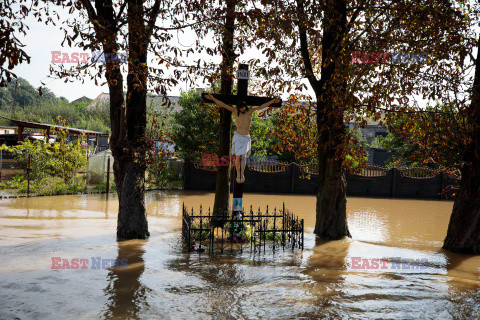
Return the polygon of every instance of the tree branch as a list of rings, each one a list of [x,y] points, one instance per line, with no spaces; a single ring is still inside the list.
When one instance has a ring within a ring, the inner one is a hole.
[[[118,13],[116,17],[116,21],[119,21],[121,16],[123,13],[127,4],[127,0],[125,0],[121,6]]]
[[[362,0],[360,6],[356,8],[350,20],[347,25],[345,30],[345,34],[349,34],[348,33],[352,27],[355,21],[358,17],[361,11],[364,10],[365,0]]]
[[[166,31],[177,30],[186,28],[194,26],[198,24],[214,20],[213,18],[209,18],[211,19],[207,19],[195,22],[188,24],[183,25],[175,27],[159,27],[154,25],[153,28],[155,28],[157,30]]]
[[[155,2],[152,8],[152,11],[146,28],[147,34],[147,38],[146,36],[147,41],[150,41],[150,38],[153,32],[154,27],[156,22],[156,19],[160,9],[160,0],[155,0]]]
[[[315,76],[313,70],[310,54],[308,50],[308,45],[307,34],[306,29],[304,23],[304,16],[305,14],[303,6],[303,0],[297,0],[298,8],[300,12],[300,15],[298,23],[300,43],[300,49],[305,69],[307,79],[309,80],[310,84],[315,92],[317,93],[318,89],[317,88],[318,81]]]
[[[89,19],[95,27],[102,29],[103,29],[103,27],[99,21],[96,13],[95,10],[89,0],[80,0],[87,12]]]

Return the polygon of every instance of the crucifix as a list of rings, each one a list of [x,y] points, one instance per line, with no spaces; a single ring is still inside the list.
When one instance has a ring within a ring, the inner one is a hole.
[[[232,210],[234,219],[242,220],[242,216],[243,205],[242,201],[243,197],[243,184],[245,180],[244,171],[246,163],[246,159],[250,153],[251,142],[249,132],[251,122],[251,118],[254,111],[258,111],[268,107],[281,107],[282,101],[279,99],[265,97],[251,96],[247,95],[249,75],[248,65],[244,64],[240,64],[237,71],[237,95],[227,95],[202,93],[202,100],[209,103],[214,102],[219,106],[231,111],[234,115],[237,128],[232,141],[232,151],[235,155],[236,173],[236,177],[234,181],[233,196],[233,208]],[[231,106],[236,104],[236,108]],[[249,110],[248,106],[252,106]]]

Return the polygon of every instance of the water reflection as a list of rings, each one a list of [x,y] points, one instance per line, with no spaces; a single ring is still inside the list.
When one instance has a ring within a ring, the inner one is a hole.
[[[104,319],[138,319],[140,311],[148,307],[147,296],[149,289],[143,285],[140,279],[145,269],[145,263],[143,257],[145,252],[144,248],[145,240],[127,240],[123,241],[118,241],[118,253],[117,258],[119,262],[123,259],[127,259],[128,268],[113,268],[108,272],[107,279],[108,284],[104,291],[108,301],[107,308],[103,314]]]
[[[287,250],[278,252],[274,255],[258,255],[231,253],[221,255],[195,254],[184,254],[180,257],[170,259],[165,263],[165,267],[176,276],[165,283],[165,291],[175,296],[174,302],[168,307],[172,310],[176,310],[176,318],[188,318],[188,314],[195,314],[201,318],[211,315],[215,319],[248,319],[265,317],[270,319],[273,315],[272,310],[280,310],[285,309],[285,303],[289,296],[303,295],[304,289],[299,274],[302,263],[302,253]],[[178,308],[180,304],[182,308]]]

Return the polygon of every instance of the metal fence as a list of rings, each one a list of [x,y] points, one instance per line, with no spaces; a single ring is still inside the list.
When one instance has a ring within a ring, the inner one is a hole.
[[[214,253],[235,252],[242,253],[246,251],[254,254],[266,252],[267,248],[273,251],[281,249],[304,249],[304,221],[285,209],[285,205],[279,210],[275,209],[269,212],[269,207],[263,214],[259,208],[256,213],[251,206],[248,212],[242,211],[239,219],[230,218],[224,219],[215,215],[209,210],[204,213],[201,206],[199,213],[194,213],[193,208],[189,211],[183,204],[182,217],[182,234],[184,242],[184,250],[188,252],[204,252]]]
[[[25,166],[15,159],[15,157],[10,153],[6,151],[0,150],[0,183],[3,181],[9,181],[14,177],[26,171]]]

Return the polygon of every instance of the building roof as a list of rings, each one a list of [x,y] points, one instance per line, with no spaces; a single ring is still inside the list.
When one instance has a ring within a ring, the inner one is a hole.
[[[151,105],[152,109],[167,108],[168,101],[164,101],[163,95],[152,95],[148,94],[146,103],[148,109]],[[97,106],[102,103],[109,103],[110,95],[109,93],[102,93],[94,99],[87,107],[87,109],[95,108]],[[168,109],[171,112],[177,112],[182,109],[178,103],[179,97],[177,96],[167,96],[167,99],[170,101],[171,105]]]
[[[109,100],[109,93],[102,93],[94,99],[86,108],[87,110],[97,105],[98,103],[103,102],[108,102]]]
[[[71,101],[71,103],[82,102],[92,102],[92,99],[89,98],[85,96],[82,97],[75,100]]]
[[[1,117],[5,119],[9,120],[12,125],[19,127],[33,128],[45,130],[49,130],[53,129],[54,132],[57,129],[62,129],[68,131],[68,133],[79,134],[98,135],[102,135],[105,133],[93,131],[63,126],[49,124],[32,122],[6,118],[7,117],[0,116]]]

